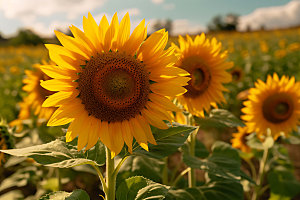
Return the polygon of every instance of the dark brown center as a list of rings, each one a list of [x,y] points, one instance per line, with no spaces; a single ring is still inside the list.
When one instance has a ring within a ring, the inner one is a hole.
[[[132,57],[116,52],[109,52],[107,53],[102,53],[98,54],[89,61],[79,76],[78,84],[79,84],[80,97],[88,113],[103,121],[113,122],[127,120],[135,117],[144,107],[148,100],[148,96],[150,91],[149,86],[149,74],[146,72],[144,64]]]
[[[190,73],[190,77],[191,79],[186,87],[187,91],[184,95],[185,97],[194,98],[202,94],[206,91],[210,84],[211,78],[211,74],[209,69],[206,65],[206,64],[201,61],[198,57],[189,57],[185,59],[181,63],[180,67],[184,69]]]
[[[232,78],[234,81],[240,81],[242,77],[242,74],[240,70],[236,69],[237,70],[234,70],[231,72]]]
[[[281,123],[289,119],[291,116],[293,112],[293,102],[291,98],[287,95],[283,93],[281,94],[275,94],[267,98],[263,103],[263,107],[262,109],[264,118],[273,124]]]

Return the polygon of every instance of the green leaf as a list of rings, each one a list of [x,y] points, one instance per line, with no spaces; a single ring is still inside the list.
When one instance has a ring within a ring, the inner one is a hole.
[[[59,191],[47,194],[41,197],[39,200],[64,200],[62,199],[69,200],[90,200],[89,196],[84,190],[78,189],[76,190],[75,190],[71,193],[70,193],[63,191]]]
[[[183,161],[186,165],[190,167],[204,170],[208,172],[209,177],[213,180],[218,180],[218,178],[223,178],[231,180],[240,180],[241,172],[240,167],[241,163],[240,158],[236,149],[232,148],[229,144],[222,142],[216,142],[213,146],[211,155],[206,159],[200,159],[194,156],[192,156],[186,153],[183,154]]]
[[[145,155],[154,158],[160,159],[165,157],[176,152],[178,148],[182,146],[188,137],[196,128],[197,127],[191,126],[186,126],[176,123],[172,123],[173,126],[168,129],[164,130],[155,128],[156,127],[152,127],[152,132],[155,139],[157,143],[157,145],[155,145],[149,144],[149,152],[145,151],[145,150],[138,146],[136,146],[136,151],[135,149],[134,154],[139,155]]]
[[[300,182],[298,181],[297,180],[291,170],[287,170],[283,169],[284,170],[274,170],[268,173],[268,180],[270,187],[271,192],[280,196],[293,198],[295,196],[300,193],[300,189],[299,191],[300,186]]]
[[[158,200],[160,199],[164,199],[166,194],[167,194],[169,187],[152,181],[141,176],[137,176],[126,179],[123,183],[121,183],[116,192],[116,194],[117,200],[138,200],[153,199]]]
[[[227,181],[220,181],[218,182],[213,182],[203,186],[195,188],[190,188],[183,190],[182,189],[178,190],[169,190],[169,191],[165,200],[220,200],[243,200],[243,189],[241,184],[237,182]]]
[[[117,183],[119,182],[120,183],[124,180],[132,176],[142,176],[156,182],[160,182],[162,180],[161,173],[165,164],[163,161],[145,156],[130,156],[126,160],[121,167],[119,172],[117,176]]]
[[[214,128],[237,127],[241,126],[241,127],[245,126],[242,121],[233,115],[233,114],[226,110],[222,109],[214,109],[210,111],[209,116],[204,118],[194,117],[195,121],[201,128],[201,129]]]
[[[209,156],[209,152],[206,148],[204,144],[198,140],[196,140],[195,152],[195,156],[199,158],[207,158]],[[181,148],[185,154],[190,154],[190,151],[188,143],[185,143]]]
[[[195,152],[195,156],[199,157],[200,158],[205,158],[209,156],[209,152],[206,148],[204,144],[198,140],[196,140]]]
[[[270,200],[290,200],[291,198],[290,197],[286,197],[282,196],[272,193],[271,194],[271,195],[269,199]]]
[[[77,152],[77,139],[76,139],[69,143],[65,142],[65,138],[63,137],[49,143],[44,144],[20,149],[2,150],[1,151],[8,154],[16,156],[25,156],[33,158],[38,163],[46,166],[64,168],[68,168],[80,165],[87,164],[92,164],[96,165],[101,166],[105,164],[105,148],[103,144],[98,141],[96,145],[86,152],[82,151]]]

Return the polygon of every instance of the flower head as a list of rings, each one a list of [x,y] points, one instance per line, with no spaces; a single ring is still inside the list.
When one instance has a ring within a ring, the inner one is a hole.
[[[194,115],[200,116],[204,116],[204,110],[208,112],[212,106],[216,107],[218,103],[225,102],[225,99],[222,92],[228,90],[222,85],[231,81],[231,75],[226,70],[232,67],[234,63],[226,62],[227,56],[227,52],[221,53],[221,43],[214,38],[210,40],[206,38],[204,32],[200,35],[197,35],[194,40],[189,36],[187,35],[186,41],[183,37],[179,36],[179,47],[174,44],[172,44],[176,49],[176,51],[180,57],[175,66],[183,69],[189,72],[191,79],[185,87],[187,91],[184,95],[177,97],[179,103],[183,105],[185,109]]]
[[[22,121],[30,118],[31,112],[32,110],[34,114],[34,115],[38,116],[39,121],[37,122],[39,123],[42,121],[48,120],[55,110],[55,108],[43,108],[42,105],[45,100],[49,95],[53,94],[54,93],[48,90],[47,90],[40,86],[40,80],[48,80],[51,78],[50,77],[43,73],[40,68],[41,64],[37,64],[33,65],[34,69],[32,70],[26,70],[25,73],[27,77],[23,80],[24,85],[22,89],[28,94],[27,96],[23,98],[23,101],[19,103],[20,108],[20,112],[17,119],[11,122],[10,123],[11,126],[17,126],[17,131],[20,131],[22,128]],[[45,61],[44,63],[51,67],[51,64],[47,64]]]
[[[267,133],[267,129],[270,129],[273,137],[276,140],[282,133],[287,136],[289,132],[296,129],[299,122],[300,116],[300,84],[295,82],[295,77],[289,78],[283,75],[280,80],[278,76],[275,72],[273,77],[269,75],[266,82],[259,80],[255,83],[255,88],[250,88],[248,98],[249,100],[244,102],[245,107],[241,110],[244,114],[241,119],[245,120],[250,132],[256,132],[259,138],[263,139]]]
[[[49,120],[48,125],[55,126],[71,123],[66,134],[66,140],[70,141],[78,136],[78,150],[92,148],[99,138],[111,151],[113,156],[120,152],[125,142],[128,147],[129,152],[132,152],[132,145],[133,137],[139,143],[142,148],[148,150],[148,142],[156,144],[150,128],[150,124],[161,129],[167,129],[168,127],[163,120],[173,121],[168,111],[177,111],[176,106],[168,99],[182,94],[187,91],[184,87],[190,79],[184,76],[189,74],[185,71],[173,66],[177,59],[172,48],[165,50],[169,34],[164,30],[160,30],[154,33],[146,39],[147,33],[144,20],[130,33],[130,19],[127,13],[119,24],[117,14],[114,15],[110,24],[104,15],[101,20],[99,26],[95,21],[90,13],[87,18],[83,18],[83,31],[71,25],[70,29],[74,37],[67,36],[59,32],[55,32],[62,46],[50,44],[46,45],[49,51],[50,57],[58,66],[42,66],[42,70],[53,79],[40,83],[43,87],[56,93],[52,95],[44,102],[43,106],[54,106],[59,107]]]
[[[238,127],[238,132],[232,134],[233,138],[231,140],[232,146],[235,148],[239,149],[244,152],[247,153],[248,153],[252,150],[251,149],[247,144],[247,142],[246,137],[252,132],[248,132],[248,128],[246,127]]]

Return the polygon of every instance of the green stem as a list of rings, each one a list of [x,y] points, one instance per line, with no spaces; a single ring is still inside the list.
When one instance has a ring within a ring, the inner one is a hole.
[[[101,171],[100,170],[96,165],[92,164],[90,164],[96,171],[100,179],[104,193],[106,194],[107,192],[107,188],[106,183]]]
[[[60,168],[56,168],[57,177],[58,181],[58,191],[60,191],[62,189],[61,184],[61,179]]]
[[[114,174],[114,158],[111,158],[111,152],[107,147],[106,150],[106,181],[107,185],[106,200],[115,200],[115,196],[116,178],[116,174]]]
[[[253,180],[256,180],[257,178],[256,170],[254,165],[251,160],[252,159],[244,159],[245,162],[249,165],[251,172],[251,173]]]
[[[176,186],[177,182],[179,181],[182,176],[183,176],[191,170],[191,168],[188,168],[186,169],[179,174],[181,175],[178,175],[174,181],[173,181],[171,185],[174,186]]]
[[[165,164],[163,170],[163,175],[162,173],[163,177],[162,178],[162,182],[164,185],[168,185],[168,157],[166,157],[163,159]]]
[[[191,156],[195,156],[195,152],[196,140],[197,131],[194,131],[189,137],[189,146],[190,154]],[[191,168],[188,174],[188,184],[190,188],[195,187],[196,187],[196,180],[195,173],[195,169]]]
[[[256,182],[257,186],[254,191],[252,198],[252,200],[258,200],[260,195],[261,195],[260,191],[262,186],[262,184],[264,177],[266,162],[267,162],[268,152],[269,149],[267,148],[265,148],[263,154],[263,156],[260,162],[259,172]]]

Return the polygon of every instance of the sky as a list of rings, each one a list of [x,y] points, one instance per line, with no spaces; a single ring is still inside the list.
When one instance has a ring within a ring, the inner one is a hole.
[[[300,0],[204,0],[0,0],[0,33],[5,36],[10,36],[16,33],[20,28],[28,28],[43,36],[47,37],[53,35],[54,30],[67,30],[68,26],[74,25],[82,29],[82,17],[87,15],[89,11],[99,23],[101,17],[105,14],[110,20],[115,12],[117,12],[120,20],[128,11],[129,13],[132,25],[132,30],[144,18],[149,25],[149,32],[151,32],[153,24],[159,19],[171,19],[173,22],[173,34],[197,33],[201,31],[205,31],[207,25],[214,16],[219,15],[224,15],[230,13],[234,13],[240,15],[239,30],[245,30],[249,25],[254,29],[263,26],[268,29],[275,28],[283,28],[300,24]]]

